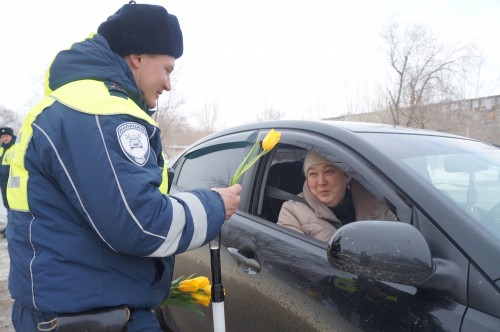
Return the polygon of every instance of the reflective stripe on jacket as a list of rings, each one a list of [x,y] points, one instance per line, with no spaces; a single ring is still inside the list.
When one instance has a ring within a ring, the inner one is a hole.
[[[20,151],[26,151],[27,145],[31,139],[32,135],[32,123],[44,109],[52,105],[55,101],[59,101],[75,110],[85,113],[105,115],[110,115],[127,114],[145,121],[153,126],[158,127],[155,121],[140,109],[137,106],[134,102],[127,98],[110,96],[108,88],[106,88],[105,83],[89,80],[83,80],[70,83],[58,89],[38,103],[28,115],[24,122],[19,135],[20,139],[16,143]],[[28,173],[24,167],[24,154],[20,152],[17,155],[14,165],[8,192],[9,204],[12,209],[23,211],[29,211],[27,195],[27,187]],[[163,180],[165,183],[161,185],[164,195],[168,186],[168,177],[165,170],[163,174]],[[81,98],[86,95],[93,98]],[[100,113],[94,113],[97,109]]]
[[[0,150],[0,161],[1,159],[0,166],[0,180],[2,183],[7,182],[9,174],[9,170],[14,149],[14,145],[13,144],[5,148],[1,147]],[[15,137],[13,137],[14,141]]]

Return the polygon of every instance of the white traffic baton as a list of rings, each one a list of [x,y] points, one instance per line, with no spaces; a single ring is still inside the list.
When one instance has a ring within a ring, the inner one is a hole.
[[[222,284],[221,271],[220,250],[221,234],[220,232],[218,238],[210,242],[209,246],[210,246],[212,281],[212,286],[211,295],[213,316],[214,332],[225,332],[225,324],[224,301],[224,289]]]

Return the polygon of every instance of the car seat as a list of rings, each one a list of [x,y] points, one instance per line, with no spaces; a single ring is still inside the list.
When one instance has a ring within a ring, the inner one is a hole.
[[[271,166],[268,174],[266,186],[266,192],[263,205],[262,217],[273,222],[277,222],[280,210],[282,205],[285,201],[290,199],[301,200],[300,197],[296,197],[294,196],[302,192],[305,177],[302,170],[304,164],[300,161],[295,161],[291,162],[287,162],[277,163]]]

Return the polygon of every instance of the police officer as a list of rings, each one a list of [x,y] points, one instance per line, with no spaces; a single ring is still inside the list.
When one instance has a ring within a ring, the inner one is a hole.
[[[3,203],[5,208],[8,213],[9,207],[6,194],[7,183],[9,175],[10,163],[12,156],[13,150],[13,146],[15,141],[15,137],[12,128],[8,127],[0,128],[0,138],[1,142],[0,153],[0,186]],[[0,233],[5,237],[5,233],[6,227],[0,229]]]
[[[161,6],[141,4],[132,1],[122,7],[99,26],[97,33],[57,54],[46,76],[46,96],[27,115],[19,133],[12,162],[7,195],[11,210],[7,235],[11,267],[9,278],[9,289],[14,301],[12,319],[16,331],[35,331],[39,324],[56,322],[63,314],[77,320],[81,313],[92,309],[97,318],[108,311],[125,305],[129,309],[128,331],[160,331],[160,327],[152,311],[168,294],[174,265],[174,255],[203,246],[216,237],[225,221],[231,218],[239,202],[240,184],[228,188],[200,189],[173,195],[166,195],[168,180],[158,124],[149,116],[160,94],[171,89],[170,76],[177,60],[183,53],[183,39],[178,19]]]

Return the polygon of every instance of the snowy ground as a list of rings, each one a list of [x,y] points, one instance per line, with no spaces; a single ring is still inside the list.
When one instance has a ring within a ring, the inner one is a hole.
[[[7,247],[7,243],[6,239],[2,236],[0,236],[0,331],[5,332],[13,332],[15,331],[12,325],[11,320],[11,312],[12,300],[8,291],[7,284],[9,269],[9,261]],[[4,228],[5,224],[5,213],[0,215],[0,227]]]
[[[6,213],[6,211],[1,201],[0,203],[0,226],[4,226],[4,222],[5,223],[7,218]],[[1,199],[1,195],[0,193],[0,197]]]

